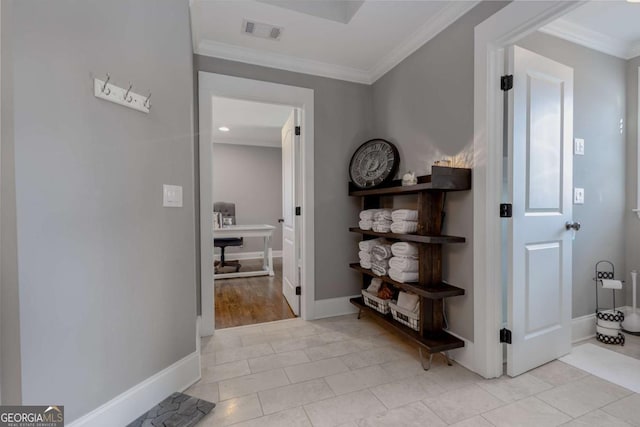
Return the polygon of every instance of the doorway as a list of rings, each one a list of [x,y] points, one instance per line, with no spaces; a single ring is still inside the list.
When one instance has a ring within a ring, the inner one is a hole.
[[[243,230],[241,236],[222,236],[232,228],[219,230],[217,234],[214,228],[214,201],[215,161],[215,148],[216,131],[221,132],[219,128],[230,126],[215,122],[216,101],[231,100],[235,103],[252,103],[256,105],[280,107],[290,112],[296,111],[295,117],[299,122],[296,143],[290,146],[298,151],[292,159],[297,159],[291,188],[298,189],[294,194],[283,185],[283,193],[296,195],[289,204],[295,218],[295,233],[296,249],[289,264],[294,265],[292,278],[299,290],[298,295],[301,318],[313,319],[314,280],[313,213],[313,90],[204,72],[199,72],[199,124],[200,214],[201,336],[211,335],[216,328],[215,319],[216,296],[215,290],[214,237],[239,237],[243,239],[256,236],[264,238],[263,250],[259,253],[265,257],[265,262],[258,262],[256,268],[268,266],[269,253],[273,255],[274,248],[262,229]],[[267,267],[265,277],[273,282],[272,287],[281,288],[281,281],[276,274],[280,267],[277,256],[272,277]],[[251,268],[254,261],[226,259],[230,261],[241,261],[240,270]],[[227,266],[220,266],[219,275],[228,272]],[[277,220],[286,216],[277,215],[274,227],[281,228]],[[230,253],[242,253],[243,249],[232,249]],[[233,175],[237,178],[243,174],[238,169]],[[242,258],[240,254],[230,258]],[[240,229],[242,224],[235,222]],[[234,277],[223,280],[236,280]],[[245,104],[243,111],[248,111]]]

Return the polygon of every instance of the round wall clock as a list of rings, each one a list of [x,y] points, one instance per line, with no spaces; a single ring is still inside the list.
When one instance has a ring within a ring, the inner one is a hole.
[[[400,160],[399,153],[396,147],[388,141],[381,139],[373,139],[364,143],[356,150],[351,159],[349,169],[350,178],[354,185],[360,188],[371,188],[386,183],[394,177],[398,169]]]

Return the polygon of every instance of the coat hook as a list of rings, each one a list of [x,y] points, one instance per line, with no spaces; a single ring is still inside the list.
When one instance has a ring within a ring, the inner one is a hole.
[[[150,99],[152,94],[150,91],[149,94],[145,100],[143,104],[146,108],[150,109],[151,108]]]
[[[133,86],[130,82],[130,85],[126,92],[124,96],[124,99],[125,101],[131,103],[133,99],[131,95],[130,97],[129,94]]]
[[[107,88],[107,85],[110,79],[110,77],[109,73],[106,73],[107,78],[106,79],[102,87],[101,91],[107,95],[111,94],[111,90]]]

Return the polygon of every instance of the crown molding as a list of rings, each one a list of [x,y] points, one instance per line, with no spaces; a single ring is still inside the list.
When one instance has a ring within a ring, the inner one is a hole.
[[[636,56],[640,55],[640,42],[636,43],[628,43],[624,41],[570,22],[564,19],[559,19],[541,28],[539,31],[592,49],[624,59],[630,59]]]
[[[435,14],[431,17],[416,31],[381,59],[369,72],[371,83],[376,81],[433,38],[478,4],[480,0],[474,1],[457,1],[449,2]]]
[[[369,70],[365,70],[301,58],[294,56],[233,45],[205,39],[194,44],[194,50],[196,54],[295,72],[359,83],[368,84],[373,83],[446,28],[479,3],[479,0],[463,1],[448,2],[415,32],[397,46]]]
[[[215,57],[223,59],[295,72],[348,81],[359,83],[370,84],[371,82],[369,74],[365,71],[354,68],[348,67],[272,52],[237,46],[209,40],[201,40],[197,45],[196,54]]]

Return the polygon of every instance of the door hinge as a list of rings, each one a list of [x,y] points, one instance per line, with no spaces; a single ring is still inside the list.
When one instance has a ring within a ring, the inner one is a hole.
[[[500,204],[500,217],[503,218],[511,218],[512,216],[512,204],[508,203],[502,203],[504,204]]]
[[[301,128],[300,126],[296,126],[295,129],[295,135],[301,135]]]
[[[506,75],[501,77],[501,81],[500,82],[502,91],[507,91],[513,88],[513,75]]]
[[[295,289],[296,296],[297,295],[301,295],[301,286],[297,286]]]
[[[512,335],[511,331],[505,328],[504,328],[500,330],[500,343],[503,343],[512,344]]]
[[[301,214],[301,208],[302,207],[299,206],[295,207],[295,214],[296,216],[300,216]]]

